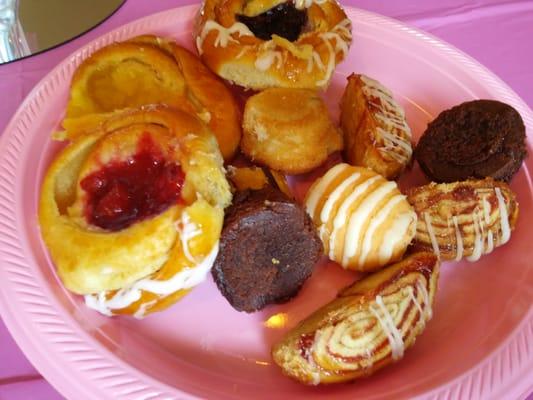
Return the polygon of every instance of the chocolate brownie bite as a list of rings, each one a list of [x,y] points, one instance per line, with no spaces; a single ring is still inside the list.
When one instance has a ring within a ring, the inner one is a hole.
[[[481,179],[487,177],[491,177],[498,180],[509,181],[518,170],[527,154],[525,143],[525,127],[521,117],[517,111],[507,104],[492,100],[476,100],[463,103],[443,112],[432,122],[428,125],[415,150],[415,157],[419,163],[422,170],[429,179],[438,182],[453,182],[473,178]]]
[[[322,254],[322,245],[311,220],[302,208],[279,191],[271,188],[261,190],[240,192],[235,196],[233,204],[227,211],[220,241],[220,249],[212,270],[213,277],[221,293],[236,310],[250,312],[260,310],[269,304],[286,302],[297,294],[303,284],[311,274],[315,265]]]

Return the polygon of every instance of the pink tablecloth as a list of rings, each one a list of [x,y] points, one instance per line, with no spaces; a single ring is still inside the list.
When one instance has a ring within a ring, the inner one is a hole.
[[[531,108],[533,100],[533,0],[442,0],[438,2],[407,0],[387,1],[365,0],[344,0],[343,3],[366,9],[395,18],[423,29],[449,42],[474,57],[493,71],[511,86]],[[33,86],[57,63],[82,45],[117,26],[146,15],[193,2],[185,0],[129,0],[118,12],[96,29],[72,42],[41,55],[0,67],[0,132],[4,129],[13,113]],[[49,400],[62,398],[39,374],[21,352],[0,319],[0,400],[30,399]]]

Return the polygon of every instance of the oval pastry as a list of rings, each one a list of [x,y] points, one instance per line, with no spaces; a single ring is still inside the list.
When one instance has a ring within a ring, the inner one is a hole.
[[[203,60],[214,72],[223,78],[242,86],[258,90],[274,87],[309,88],[327,88],[336,65],[347,56],[351,42],[351,23],[342,9],[335,0],[286,1],[272,0],[232,0],[228,1],[214,0],[205,0],[198,17],[195,35],[197,49]]]
[[[330,259],[339,263],[345,268],[361,271],[372,271],[400,259],[414,236],[415,232],[417,216],[405,197],[400,192],[395,182],[385,180],[382,176],[366,168],[351,166],[347,164],[337,164],[311,186],[305,200],[306,209],[317,227],[325,249],[325,253]]]
[[[377,81],[364,75],[351,74],[348,78],[348,83],[341,100],[341,114],[340,118],[345,144],[344,154],[346,161],[350,164],[369,168],[389,179],[394,178],[399,175],[410,162],[412,154],[411,131],[406,122],[404,110],[393,98],[391,92]]]
[[[303,383],[316,385],[326,383],[344,382],[369,375],[389,364],[402,358],[405,351],[415,343],[416,337],[422,333],[427,322],[431,319],[439,272],[438,258],[432,253],[423,252],[411,255],[405,259],[359,281],[339,293],[338,297],[312,314],[285,335],[281,341],[273,346],[272,355],[275,362],[281,367],[284,374]]]
[[[65,287],[76,293],[89,295],[86,304],[106,314],[127,313],[139,316],[168,306],[205,278],[217,253],[224,208],[232,199],[222,166],[222,160],[215,138],[206,126],[192,115],[162,107],[152,107],[116,114],[104,122],[92,133],[79,136],[63,149],[47,170],[42,187],[39,208],[39,221],[43,238]]]
[[[165,104],[194,114],[207,123],[217,138],[223,157],[227,160],[233,156],[238,147],[241,134],[241,115],[236,101],[229,89],[197,58],[187,50],[170,40],[150,35],[146,35],[133,38],[125,42],[111,44],[94,52],[80,64],[72,78],[70,95],[64,125],[66,129],[73,124],[81,124],[75,119],[92,117],[96,114],[151,104]]]
[[[274,170],[289,174],[299,174],[308,172],[322,164],[330,154],[341,149],[343,145],[341,134],[330,118],[327,107],[316,91],[305,89],[272,88],[261,92],[249,98],[245,106],[243,122],[243,136],[241,144],[241,151],[249,158]]]
[[[431,184],[411,189],[408,193],[408,200],[413,206],[418,216],[417,229],[413,246],[420,250],[433,251],[436,255],[445,260],[454,260],[458,261],[464,258],[470,261],[477,261],[482,255],[490,253],[493,249],[506,243],[510,238],[511,232],[515,227],[519,212],[518,204],[514,195],[509,186],[502,182],[488,178],[483,180],[471,180],[446,184]]]

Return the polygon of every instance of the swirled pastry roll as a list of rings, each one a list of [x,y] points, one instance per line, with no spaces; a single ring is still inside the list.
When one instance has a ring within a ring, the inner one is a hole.
[[[318,310],[301,322],[278,343],[273,346],[272,355],[275,362],[281,367],[284,374],[303,383],[315,385],[325,383],[343,382],[369,375],[389,364],[402,358],[406,350],[414,344],[417,336],[421,334],[427,322],[431,319],[439,272],[439,260],[434,254],[425,252],[414,254],[397,263],[390,266],[357,282],[340,293],[336,299]]]
[[[332,168],[312,185],[306,196],[305,203],[306,210],[313,220],[324,245],[325,253],[330,259],[341,264],[344,268],[362,271],[370,271],[375,270],[400,259],[414,236],[417,218],[416,214],[411,206],[400,192],[395,182],[385,180],[382,176],[366,168],[351,166],[347,164],[338,164]]]
[[[437,184],[435,183],[411,189],[408,193],[408,200],[413,206],[418,216],[418,222],[413,246],[418,250],[433,251],[436,255],[445,260],[454,260],[458,261],[464,258],[470,261],[477,261],[482,255],[491,253],[493,249],[506,243],[510,239],[511,233],[516,224],[519,212],[518,203],[513,193],[507,184],[488,178],[481,180],[469,180],[461,182]]]
[[[344,135],[345,146],[344,154],[348,163],[369,168],[389,179],[396,178],[410,162],[412,154],[411,131],[406,121],[404,110],[394,99],[391,92],[377,81],[364,75],[351,74],[348,78],[348,82],[341,101],[341,125]]]
[[[277,0],[205,0],[198,16],[194,35],[198,51],[203,61],[218,75],[241,86],[258,90],[275,87],[295,88],[324,89],[328,86],[336,65],[346,58],[352,40],[351,23],[336,0],[281,1]]]
[[[223,220],[223,208],[231,202],[231,193],[222,168],[222,160],[215,138],[206,126],[192,115],[162,107],[149,107],[115,114],[92,133],[79,136],[63,149],[49,167],[42,186],[39,208],[39,220],[42,236],[64,285],[75,293],[87,295],[87,304],[105,314],[127,313],[139,316],[168,306],[205,278],[211,267],[218,250],[218,242]]]
[[[216,137],[222,154],[225,159],[230,159],[238,149],[241,133],[241,115],[236,101],[229,89],[197,58],[187,50],[170,40],[150,35],[146,35],[133,38],[125,42],[113,43],[94,52],[82,62],[73,75],[69,100],[63,125],[68,130],[74,125],[80,127],[85,121],[95,119],[107,119],[99,114],[151,104],[163,104],[194,114],[207,123]]]

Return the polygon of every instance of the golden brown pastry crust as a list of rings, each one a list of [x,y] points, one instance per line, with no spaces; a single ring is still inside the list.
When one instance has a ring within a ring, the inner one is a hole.
[[[482,180],[469,180],[461,182],[437,184],[433,183],[408,190],[408,200],[413,206],[418,216],[417,229],[413,245],[415,249],[434,252],[444,260],[459,260],[466,258],[471,261],[475,261],[483,255],[491,252],[495,248],[504,244],[510,239],[511,231],[515,228],[519,212],[518,204],[515,195],[507,184],[489,178]]]
[[[272,87],[315,88],[325,89],[328,85],[335,67],[339,63],[346,57],[351,43],[351,23],[342,9],[335,0],[315,1],[299,1],[297,6],[308,10],[308,29],[293,43],[279,37],[266,41],[257,38],[244,24],[237,22],[235,14],[243,14],[247,3],[243,0],[205,0],[198,16],[194,35],[199,53],[208,67],[221,77],[244,87],[259,90]],[[276,2],[265,2],[270,8]]]
[[[60,152],[48,169],[42,186],[39,207],[39,222],[44,241],[56,266],[59,275],[66,287],[75,293],[87,294],[124,288],[141,279],[149,276],[153,280],[161,280],[172,272],[176,273],[188,267],[194,268],[196,264],[184,255],[182,236],[176,225],[185,215],[197,225],[202,227],[202,234],[188,243],[189,254],[201,261],[214,248],[219,237],[223,216],[223,208],[231,202],[231,194],[222,167],[222,160],[215,138],[206,125],[190,114],[162,106],[153,106],[116,113],[102,123],[91,133],[80,135],[73,134],[74,140]],[[185,179],[181,195],[183,202],[172,206],[160,214],[135,223],[127,228],[113,232],[101,229],[88,223],[84,213],[85,192],[80,186],[80,178],[103,164],[126,157],[141,134],[149,134],[153,139],[166,145],[179,163],[185,175]],[[171,299],[179,297],[175,292],[170,298],[160,296],[142,310],[146,313],[169,304]],[[124,312],[132,313],[138,311],[144,301],[144,297]]]
[[[249,98],[245,106],[243,122],[243,136],[241,146],[241,151],[253,161],[278,171],[290,174],[298,174],[307,172],[321,165],[327,158],[329,154],[342,148],[342,136],[331,120],[326,106],[316,91],[304,89],[272,88],[259,93]]]
[[[360,377],[367,376],[402,357],[405,350],[414,344],[417,336],[421,334],[431,317],[439,272],[439,260],[434,254],[421,252],[414,254],[397,263],[366,277],[339,293],[338,297],[312,314],[288,332],[282,340],[273,346],[272,355],[275,362],[281,367],[284,374],[305,384],[324,384],[349,381]]]
[[[399,190],[395,182],[387,181],[380,175],[369,169],[341,163],[331,168],[310,187],[305,199],[305,206],[308,213],[314,221],[324,245],[325,254],[332,260],[349,269],[361,271],[373,271],[400,259],[415,235],[417,216],[413,209]]]
[[[112,44],[97,51],[83,61],[74,74],[71,85],[71,91],[64,126],[67,127],[81,117],[150,104],[163,104],[195,114],[207,123],[216,136],[223,156],[227,160],[233,157],[238,147],[241,134],[241,115],[237,102],[227,87],[190,52],[170,40],[150,35],[146,35],[133,38],[125,42]]]
[[[341,100],[341,127],[343,131],[345,144],[344,155],[347,162],[353,165],[367,167],[389,179],[397,177],[410,162],[412,153],[411,138],[411,131],[405,120],[405,115],[403,109],[394,100],[391,93],[378,82],[363,75],[352,74],[348,78],[348,82]]]

